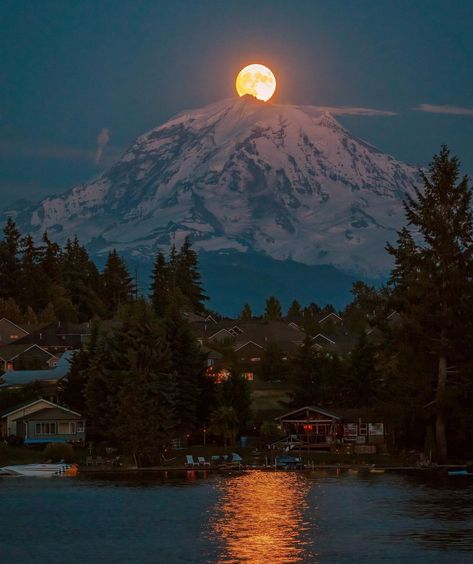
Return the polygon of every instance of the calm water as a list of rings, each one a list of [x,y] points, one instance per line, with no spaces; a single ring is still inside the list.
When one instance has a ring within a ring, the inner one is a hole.
[[[347,474],[335,475],[314,474],[309,477],[294,473],[253,472],[233,477],[196,477],[191,473],[179,480],[165,480],[157,476],[144,479],[32,479],[0,478],[0,564],[47,563],[99,563],[248,562],[280,563],[385,562],[415,563],[432,562],[473,563],[473,484],[470,479],[441,479],[429,480],[391,475],[373,475],[362,477]]]

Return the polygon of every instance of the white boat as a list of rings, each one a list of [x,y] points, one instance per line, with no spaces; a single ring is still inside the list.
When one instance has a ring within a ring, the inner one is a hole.
[[[78,472],[78,466],[74,464],[57,463],[59,464],[40,464],[12,465],[0,468],[0,476],[14,476],[37,477],[68,476],[75,476]]]

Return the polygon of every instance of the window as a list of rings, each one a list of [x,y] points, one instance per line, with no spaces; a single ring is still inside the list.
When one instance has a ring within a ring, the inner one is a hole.
[[[75,434],[76,432],[76,424],[74,422],[70,422],[69,425],[69,434]]]
[[[48,435],[57,434],[57,427],[55,422],[41,422],[35,424],[35,429],[36,435]]]
[[[259,357],[253,357],[249,359],[251,360],[249,361],[254,362],[258,362],[262,359]]]
[[[85,429],[84,422],[85,421],[78,421],[77,424],[77,433],[83,433]]]
[[[245,372],[241,374],[242,377],[248,381],[253,381],[254,379],[254,373],[252,372]]]
[[[10,340],[16,340],[20,337],[17,335],[11,335],[9,336]]]

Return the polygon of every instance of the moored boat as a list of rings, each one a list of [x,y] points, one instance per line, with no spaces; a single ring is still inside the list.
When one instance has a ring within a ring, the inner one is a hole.
[[[467,468],[456,470],[449,470],[448,473],[449,476],[466,476],[473,477],[473,468],[471,467],[467,467]]]
[[[59,464],[40,464],[12,465],[0,468],[0,476],[14,476],[37,477],[68,476],[76,476],[78,472],[78,466],[74,464],[57,463]]]

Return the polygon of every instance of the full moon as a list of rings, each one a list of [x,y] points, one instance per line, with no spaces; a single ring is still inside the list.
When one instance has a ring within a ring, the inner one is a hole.
[[[242,96],[246,94],[250,94],[260,100],[267,101],[273,96],[276,88],[276,80],[274,75],[269,68],[260,64],[252,64],[243,68],[239,73],[236,79],[236,89],[239,95]]]

